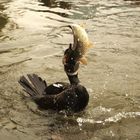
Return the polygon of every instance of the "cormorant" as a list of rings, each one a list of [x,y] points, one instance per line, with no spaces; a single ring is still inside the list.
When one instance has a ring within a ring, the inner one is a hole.
[[[73,112],[77,112],[81,111],[87,106],[89,99],[89,95],[85,87],[81,85],[78,76],[78,71],[80,63],[84,63],[86,61],[84,56],[86,51],[85,50],[90,43],[89,43],[87,35],[84,29],[78,25],[77,24],[73,24],[68,26],[72,29],[74,38],[74,41],[73,46],[71,43],[68,49],[64,52],[63,63],[65,72],[68,77],[70,83],[58,82],[54,83],[50,85],[47,85],[46,81],[39,77],[38,75],[34,74],[27,74],[28,80],[25,76],[21,76],[19,82],[25,92],[29,94],[34,102],[41,108],[44,109],[49,109],[58,110],[56,111],[64,110]],[[82,33],[82,38],[81,36]]]

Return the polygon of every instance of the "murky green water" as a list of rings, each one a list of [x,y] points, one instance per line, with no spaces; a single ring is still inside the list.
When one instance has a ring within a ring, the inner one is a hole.
[[[0,3],[0,97],[0,139],[15,140],[33,139],[42,140],[46,139],[61,140],[140,140],[140,52],[140,0],[135,0],[131,1],[127,0],[105,0],[101,1],[97,0],[74,0],[76,1],[68,0],[63,1],[55,0],[1,0]],[[72,36],[68,30],[59,28],[60,26],[73,23],[84,24],[91,40],[94,44],[94,48],[90,49],[87,55],[89,65],[80,67],[79,75],[81,82],[88,89],[90,96],[90,102],[84,112],[76,114],[72,116],[66,116],[62,113],[58,114],[51,111],[40,111],[33,102],[24,98],[24,93],[17,82],[20,76],[29,73],[36,73],[45,79],[50,83],[57,81],[68,81],[63,69],[62,60],[63,52],[72,40]]]

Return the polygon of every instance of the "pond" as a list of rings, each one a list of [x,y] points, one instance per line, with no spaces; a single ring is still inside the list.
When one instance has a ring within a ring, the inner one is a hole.
[[[105,0],[101,1],[97,0],[64,0],[1,0],[0,3],[0,97],[0,139],[11,140],[37,139],[38,140],[94,140],[140,140],[140,51],[140,0]],[[91,41],[93,42],[94,47],[90,49],[87,54],[88,63],[87,66],[80,65],[79,76],[81,82],[87,89],[90,96],[90,100],[88,105],[84,112],[77,113],[69,116],[62,112],[58,113],[50,110],[46,111],[38,109],[36,105],[30,100],[25,98],[24,93],[18,83],[20,76],[29,73],[35,73],[45,79],[49,84],[58,81],[68,81],[67,77],[63,69],[62,61],[63,53],[72,41],[72,35],[70,31],[64,28],[59,27],[73,23],[83,25],[87,32]]]

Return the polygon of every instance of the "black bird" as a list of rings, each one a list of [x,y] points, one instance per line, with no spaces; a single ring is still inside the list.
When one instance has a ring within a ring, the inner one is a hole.
[[[88,37],[84,29],[78,25],[74,24],[69,26],[72,29],[74,37],[74,43],[72,46],[71,43],[69,47],[64,53],[63,63],[64,65],[64,69],[67,75],[70,82],[71,83],[57,82],[51,85],[47,85],[46,81],[39,77],[38,75],[34,74],[29,74],[27,75],[28,79],[24,76],[21,77],[19,81],[20,85],[22,86],[24,91],[30,95],[32,99],[40,108],[45,109],[49,109],[58,110],[56,111],[64,110],[74,112],[82,111],[87,105],[89,100],[89,95],[85,87],[81,85],[78,76],[78,71],[81,59],[84,56],[83,51],[84,50],[80,51],[82,47],[86,47],[84,43],[81,46],[81,42],[86,39],[84,38],[80,38],[80,34],[83,33],[83,37]],[[78,36],[79,36],[75,47],[75,42]],[[74,48],[80,47],[79,50]],[[81,32],[79,32],[80,29]]]

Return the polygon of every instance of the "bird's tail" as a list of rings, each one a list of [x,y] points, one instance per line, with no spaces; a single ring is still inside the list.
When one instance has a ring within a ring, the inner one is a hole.
[[[41,95],[45,93],[44,92],[47,86],[46,81],[40,78],[38,75],[34,74],[29,74],[27,75],[28,79],[24,76],[21,76],[19,82],[18,80],[19,84],[23,87],[23,90],[31,96]]]

